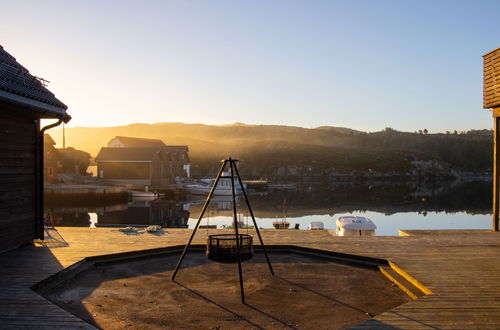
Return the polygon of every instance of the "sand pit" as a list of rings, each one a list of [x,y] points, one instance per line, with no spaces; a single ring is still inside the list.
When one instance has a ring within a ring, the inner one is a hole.
[[[237,264],[223,264],[210,261],[201,253],[188,253],[174,283],[170,278],[178,259],[177,255],[146,258],[140,260],[94,266],[65,282],[45,295],[48,299],[99,328],[108,329],[238,329],[340,329],[360,322],[409,301],[408,297],[389,281],[376,269],[353,265],[339,264],[329,260],[293,253],[271,253],[270,256],[276,276],[271,276],[264,257],[259,254],[243,264],[244,284],[247,303],[241,305]]]

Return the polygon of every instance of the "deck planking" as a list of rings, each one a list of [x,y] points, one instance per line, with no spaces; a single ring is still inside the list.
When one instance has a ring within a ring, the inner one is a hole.
[[[373,320],[351,327],[355,329],[500,329],[500,259],[500,233],[476,230],[472,231],[404,231],[405,237],[335,237],[329,231],[261,230],[265,244],[288,244],[387,259],[393,262],[434,292],[376,316]],[[113,228],[80,228],[61,227],[48,231],[48,238],[43,246],[26,246],[0,255],[0,329],[43,329],[47,328],[89,329],[93,327],[41,297],[30,289],[32,285],[88,256],[92,256],[185,244],[192,231],[184,229],[165,229],[162,235],[143,233],[135,235],[125,234]],[[208,234],[222,230],[199,230],[193,243],[204,243]],[[255,233],[250,229],[249,234]]]

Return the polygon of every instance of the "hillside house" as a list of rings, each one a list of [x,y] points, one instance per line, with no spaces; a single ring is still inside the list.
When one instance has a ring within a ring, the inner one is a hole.
[[[103,147],[97,155],[96,160],[98,176],[103,179],[116,181],[130,184],[146,186],[162,186],[176,183],[181,179],[190,176],[189,172],[190,166],[187,146],[167,146],[160,140],[125,137],[116,137],[108,142],[108,147]]]
[[[68,122],[71,118],[66,112],[67,106],[55,97],[45,86],[42,80],[32,75],[12,56],[0,45],[0,192],[0,252],[8,250],[30,242],[36,238],[43,238],[44,233],[43,214],[43,151],[44,147],[43,135],[46,130],[63,122]],[[41,119],[57,119],[56,123],[41,128]]]

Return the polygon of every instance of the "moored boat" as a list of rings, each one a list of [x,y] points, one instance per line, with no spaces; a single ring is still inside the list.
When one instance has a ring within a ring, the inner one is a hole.
[[[155,193],[157,192],[143,191],[139,191],[131,190],[129,191],[133,199],[137,199],[152,200],[164,197],[165,194]]]
[[[214,183],[216,179],[201,179],[199,183],[194,183],[184,184],[184,188],[194,195],[208,195],[211,190]],[[232,187],[231,178],[226,174],[220,177],[213,195],[226,196],[232,196]],[[238,194],[242,191],[241,185],[235,179],[234,183],[235,187],[235,193]]]
[[[336,219],[336,232],[337,236],[375,236],[376,225],[369,218],[360,216],[342,216]]]
[[[309,224],[308,229],[311,230],[322,230],[324,229],[324,225],[323,222],[319,221],[313,221]]]
[[[290,223],[286,221],[276,221],[272,223],[275,230],[276,229],[289,229]]]

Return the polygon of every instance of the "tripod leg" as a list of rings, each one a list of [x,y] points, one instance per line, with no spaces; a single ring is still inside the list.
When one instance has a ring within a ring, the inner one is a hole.
[[[195,235],[200,223],[207,208],[215,190],[224,170],[227,162],[225,159],[220,169],[217,177],[205,202],[201,212],[199,218],[191,235],[188,242],[185,247],[177,264],[174,272],[172,276],[172,280],[174,280],[183,260],[188,249]]]
[[[233,219],[237,245],[238,261],[238,267],[240,284],[241,300],[244,305],[245,301],[243,281],[243,278],[241,260],[241,251],[240,247],[241,243],[238,229],[237,217],[236,204],[235,192],[234,177],[234,172],[233,168],[235,161],[229,158],[230,165],[231,183],[232,189],[233,211]]]
[[[234,164],[234,169],[239,182],[241,187],[242,187],[242,191],[250,214],[261,245],[267,261],[268,265],[270,271],[273,276],[275,275],[269,258],[263,241],[258,227],[251,207],[244,187],[238,170],[236,164]]]

